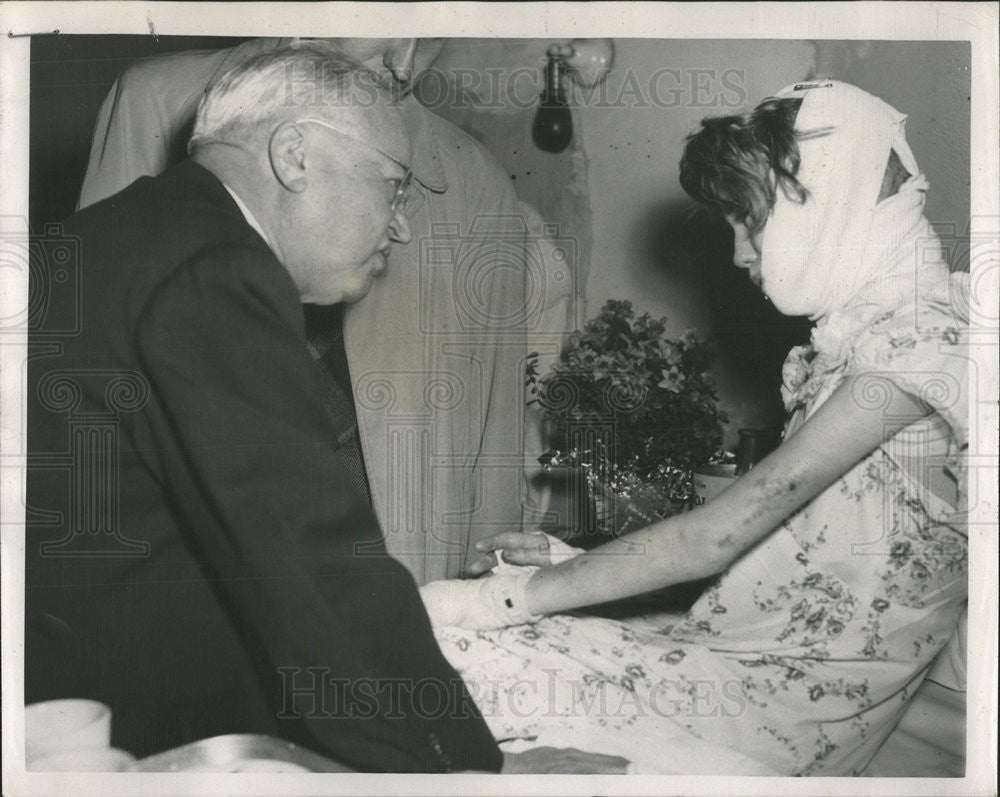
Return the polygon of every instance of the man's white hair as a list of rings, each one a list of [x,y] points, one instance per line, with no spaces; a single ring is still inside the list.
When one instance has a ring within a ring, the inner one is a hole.
[[[188,144],[188,152],[192,153],[204,143],[225,142],[244,145],[250,144],[261,129],[303,115],[330,117],[339,109],[371,107],[390,100],[389,94],[379,83],[379,78],[360,64],[318,42],[311,41],[257,56],[233,68],[207,87],[198,107],[193,132]]]

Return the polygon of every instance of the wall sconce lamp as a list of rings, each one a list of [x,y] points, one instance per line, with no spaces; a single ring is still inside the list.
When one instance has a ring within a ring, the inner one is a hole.
[[[562,81],[563,74],[568,74],[573,81],[584,88],[592,88],[604,80],[612,67],[614,59],[613,39],[576,39],[564,45],[556,44],[550,46],[547,51],[548,60],[545,71],[545,84],[532,127],[532,137],[536,146],[543,151],[554,153],[562,152],[571,143],[573,132],[571,115]]]

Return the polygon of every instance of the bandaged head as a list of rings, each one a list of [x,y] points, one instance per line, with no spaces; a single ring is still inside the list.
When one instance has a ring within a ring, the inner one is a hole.
[[[796,177],[809,194],[803,204],[779,191],[761,238],[761,273],[765,292],[777,308],[787,315],[806,315],[818,319],[854,300],[865,286],[879,279],[880,261],[888,253],[894,238],[879,218],[890,211],[894,216],[884,219],[894,227],[911,227],[915,219],[922,218],[923,190],[927,187],[904,136],[905,116],[881,100],[853,86],[830,80],[792,85],[779,93],[778,97],[803,99],[794,124],[801,162]],[[915,177],[908,182],[906,196],[876,210],[883,178],[891,151],[895,151],[906,171]]]

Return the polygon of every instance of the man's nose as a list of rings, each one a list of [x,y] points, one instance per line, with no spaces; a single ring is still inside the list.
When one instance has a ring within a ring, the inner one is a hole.
[[[404,244],[411,240],[411,230],[408,219],[402,212],[397,210],[394,214],[389,227],[389,236],[392,241]]]
[[[385,53],[383,60],[384,66],[389,69],[398,82],[407,82],[411,79],[413,72],[415,55],[419,39],[404,39],[388,49]]]

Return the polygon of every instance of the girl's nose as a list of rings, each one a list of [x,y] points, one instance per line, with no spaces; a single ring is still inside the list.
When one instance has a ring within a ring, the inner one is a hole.
[[[734,224],[734,255],[733,259],[734,263],[737,267],[745,269],[750,268],[758,262],[760,258],[760,254],[753,238],[743,224]]]

